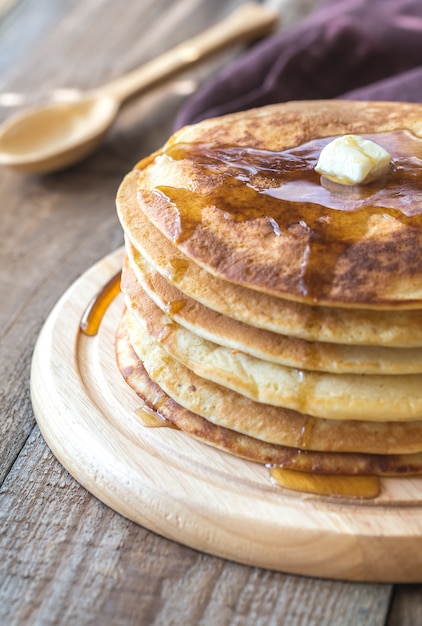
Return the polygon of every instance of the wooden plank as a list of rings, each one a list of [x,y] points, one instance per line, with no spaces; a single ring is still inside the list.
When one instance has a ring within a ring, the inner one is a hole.
[[[392,596],[391,610],[386,623],[387,626],[412,626],[422,623],[422,585],[402,585],[396,587],[395,591]]]

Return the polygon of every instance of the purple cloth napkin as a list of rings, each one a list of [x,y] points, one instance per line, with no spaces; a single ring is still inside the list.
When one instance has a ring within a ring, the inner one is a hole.
[[[274,34],[256,45],[218,74],[187,100],[176,119],[175,128],[208,118],[263,105],[291,100],[340,98],[362,100],[389,100],[422,102],[422,0],[327,0],[319,9],[286,31]]]

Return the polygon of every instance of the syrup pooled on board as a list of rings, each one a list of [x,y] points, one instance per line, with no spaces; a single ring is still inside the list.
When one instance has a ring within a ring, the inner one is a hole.
[[[120,285],[121,273],[120,271],[111,278],[91,300],[84,312],[80,324],[80,329],[86,336],[93,336],[97,334],[103,317],[107,309],[116,296],[120,293]]]
[[[372,499],[377,497],[380,492],[380,484],[378,476],[373,476],[322,474],[292,470],[279,467],[269,467],[271,479],[283,487],[287,489],[310,494],[351,498]]]
[[[389,172],[385,176],[363,185],[345,186],[321,178],[314,169],[322,149],[333,137],[314,139],[300,146],[278,152],[237,146],[194,143],[190,144],[169,144],[164,155],[174,161],[187,160],[194,177],[205,183],[197,189],[159,185],[153,192],[171,207],[171,217],[166,223],[169,236],[178,244],[190,239],[201,222],[204,207],[212,207],[233,223],[265,220],[269,233],[290,241],[297,240],[301,246],[301,267],[294,270],[297,283],[293,290],[301,296],[309,296],[315,301],[322,300],[331,288],[337,261],[343,253],[370,232],[375,222],[394,220],[400,231],[400,224],[419,232],[422,226],[422,139],[407,130],[361,135],[384,147],[392,156]],[[414,268],[420,272],[419,262],[412,253],[406,261],[409,265],[409,273]]]
[[[165,418],[159,415],[157,412],[145,405],[145,406],[139,408],[134,411],[137,418],[139,418],[142,423],[142,425],[148,428],[161,428],[165,427],[180,430],[177,426]]]

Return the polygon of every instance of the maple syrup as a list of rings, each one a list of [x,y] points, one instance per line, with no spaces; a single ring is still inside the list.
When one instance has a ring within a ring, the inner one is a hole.
[[[312,450],[313,436],[314,431],[317,422],[317,418],[306,416],[304,424],[302,426],[298,443],[296,447],[302,450]]]
[[[90,336],[96,335],[104,315],[107,309],[116,296],[120,293],[120,285],[121,273],[120,271],[112,277],[90,301],[82,316],[80,323],[80,329],[85,335]]]
[[[184,299],[179,299],[175,300],[172,300],[167,302],[165,306],[165,310],[169,315],[171,317],[175,315],[181,311],[186,305],[186,300]]]
[[[171,211],[171,217],[166,223],[169,235],[177,244],[190,239],[201,222],[204,208],[211,207],[232,222],[258,222],[268,228],[268,236],[283,237],[297,243],[301,250],[301,267],[297,285],[290,288],[315,301],[323,299],[330,291],[335,274],[337,261],[346,250],[358,241],[362,241],[376,224],[388,224],[392,220],[404,224],[416,242],[422,225],[422,139],[405,130],[362,135],[388,149],[392,157],[389,172],[381,178],[364,185],[344,186],[321,178],[314,169],[322,149],[333,137],[314,139],[300,146],[278,152],[230,145],[196,144],[172,144],[166,148],[166,156],[175,161],[188,160],[199,188],[157,186],[153,192]],[[410,252],[405,259],[410,274],[414,269],[420,271],[419,262]]]
[[[168,420],[152,409],[147,406],[138,408],[134,412],[138,419],[139,418],[143,425],[144,426],[150,428],[170,428],[179,430],[177,426]]]
[[[299,471],[277,467],[269,467],[270,475],[273,481],[287,489],[310,494],[352,498],[373,499],[379,495],[380,491],[380,482],[378,477],[373,475],[350,475],[322,474]]]

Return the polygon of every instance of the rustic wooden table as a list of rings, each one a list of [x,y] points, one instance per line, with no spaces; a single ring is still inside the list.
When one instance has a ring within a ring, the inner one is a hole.
[[[31,406],[28,380],[34,344],[47,315],[67,287],[92,264],[122,244],[122,233],[115,214],[114,198],[121,179],[137,160],[159,147],[170,133],[176,112],[191,91],[236,54],[239,48],[217,56],[127,105],[104,145],[91,157],[70,170],[44,177],[26,176],[2,169],[0,173],[1,220],[0,243],[1,396],[0,479],[0,623],[7,625],[38,624],[84,624],[127,625],[131,624],[276,625],[370,625],[411,626],[422,623],[421,586],[364,584],[311,579],[262,570],[211,557],[165,539],[121,517],[85,491],[56,460],[40,435]],[[220,19],[241,2],[233,0],[124,0],[22,0],[0,4],[0,116],[5,119],[16,107],[58,89],[92,87],[129,70]],[[310,8],[315,1],[280,2],[286,11],[284,24]]]

